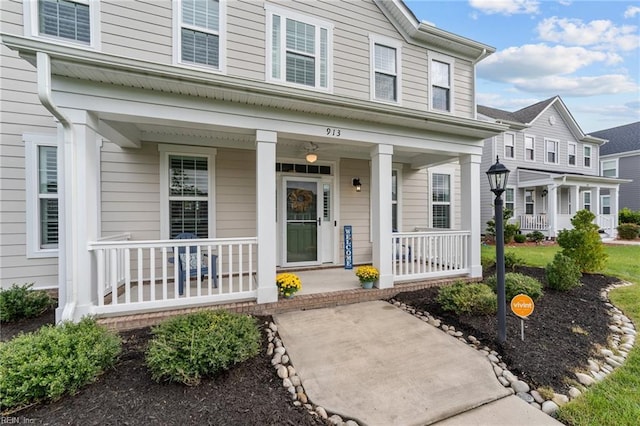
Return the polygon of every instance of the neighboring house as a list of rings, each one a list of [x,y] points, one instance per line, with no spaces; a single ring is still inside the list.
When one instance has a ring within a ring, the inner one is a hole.
[[[458,276],[480,277],[479,179],[483,140],[507,129],[504,125],[476,120],[475,65],[495,49],[418,21],[402,1],[277,1],[251,2],[200,0],[138,2],[114,0],[1,1],[2,157],[0,270],[2,287],[33,281],[36,288],[57,288],[60,302],[56,319],[77,319],[86,314],[114,315],[241,300],[265,303],[277,301],[276,270],[303,267],[341,267],[345,262],[345,226],[351,226],[353,263],[373,263],[381,272],[378,286],[385,289],[401,281]],[[197,235],[192,249],[200,254],[192,268],[215,271],[215,280],[188,277],[185,296],[178,296],[179,269],[172,255],[180,247],[174,238],[185,231]]]
[[[482,159],[482,170],[487,170],[498,158],[511,171],[507,189],[503,195],[504,205],[514,213],[512,221],[519,223],[522,233],[540,231],[548,237],[555,238],[560,230],[572,228],[570,220],[578,210],[585,209],[592,211],[596,216],[596,221],[606,236],[613,238],[616,232],[617,222],[619,184],[627,181],[599,175],[600,149],[605,140],[583,133],[559,95],[514,112],[510,112],[484,106],[478,106],[479,117],[509,126],[509,130],[485,141]],[[481,188],[482,205],[481,212],[483,228],[494,215],[494,196],[490,191],[488,181],[483,178]]]
[[[621,183],[619,193],[619,208],[628,208],[635,211],[640,211],[640,121],[633,123],[608,129],[592,132],[593,136],[608,140],[600,149],[600,171],[601,175],[610,177],[627,179],[631,182]]]

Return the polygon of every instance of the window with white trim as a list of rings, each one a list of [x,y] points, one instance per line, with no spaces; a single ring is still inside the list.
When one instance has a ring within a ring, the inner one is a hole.
[[[532,162],[535,161],[535,139],[533,136],[525,135],[524,139],[525,141],[525,145],[524,160]]]
[[[99,47],[99,0],[29,0],[24,2],[23,14],[25,34],[29,36],[46,38],[57,41],[68,42],[91,47]]]
[[[618,177],[618,162],[617,159],[603,161],[601,161],[601,172],[602,176],[609,177]]]
[[[59,231],[59,204],[57,164],[58,158],[58,149],[55,136],[25,134],[23,138],[25,145],[25,162],[27,207],[26,211],[27,233],[27,257],[55,257],[58,253]]]
[[[174,238],[181,233],[193,233],[199,238],[210,238],[213,234],[214,209],[213,194],[214,183],[213,172],[215,157],[215,150],[205,148],[189,147],[173,147],[165,145],[159,145],[161,156],[161,220],[162,238]]]
[[[558,164],[558,141],[555,140],[545,139],[545,152],[546,150],[545,162],[547,163]]]
[[[572,142],[568,142],[568,165],[572,166],[576,166],[577,162],[577,144]]]
[[[525,189],[525,214],[529,215],[533,215],[535,210],[535,191],[531,189]]]
[[[173,42],[178,44],[177,58],[179,63],[190,64],[207,67],[216,70],[223,70],[224,59],[223,55],[225,42],[225,3],[217,0],[180,0],[175,9],[177,15],[176,20],[179,24]]]
[[[591,191],[585,191],[581,194],[583,194],[583,209],[591,211]]]
[[[332,54],[332,39],[333,25],[315,18],[309,17],[269,4],[265,4],[267,15],[267,77],[269,81],[324,90],[331,90]]]
[[[429,52],[429,86],[431,91],[430,100],[430,109],[440,111],[453,112],[453,106],[452,102],[453,96],[453,74],[454,58],[432,52]]]
[[[451,174],[433,173],[431,176],[431,190],[432,194],[431,198],[432,204],[432,228],[451,228]]]
[[[606,215],[612,214],[611,213],[611,199],[610,195],[602,195],[601,198],[601,214]]]
[[[504,136],[504,157],[507,158],[514,158],[515,156],[515,135],[512,133],[505,133]]]
[[[399,41],[385,38],[380,36],[370,35],[371,62],[372,66],[371,73],[371,87],[372,99],[389,102],[400,103],[401,99],[401,44]]]
[[[585,168],[591,168],[591,163],[592,147],[588,145],[584,145],[583,148],[583,164]]]
[[[515,215],[515,188],[511,188],[507,187],[505,191],[504,203],[504,207],[509,210]]]

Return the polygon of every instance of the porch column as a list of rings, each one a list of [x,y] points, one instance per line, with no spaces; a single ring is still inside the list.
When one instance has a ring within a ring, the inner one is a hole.
[[[96,117],[86,111],[69,110],[64,112],[71,122],[67,129],[59,131],[59,141],[62,146],[61,176],[63,189],[59,203],[61,216],[59,220],[61,224],[59,251],[60,287],[64,302],[60,303],[61,308],[56,313],[56,320],[66,320],[79,321],[82,317],[92,313],[92,308],[97,302],[97,265],[94,257],[88,249],[88,242],[98,240],[99,218],[99,170],[96,166],[99,156],[98,135],[97,131],[98,125]]]
[[[392,203],[392,191],[391,182],[393,145],[377,145],[371,150],[372,168],[371,190],[372,206],[371,218],[372,222],[372,237],[373,265],[379,269],[380,276],[377,284],[378,288],[391,288],[394,283],[392,267]]]
[[[595,187],[595,191],[592,190],[592,197],[594,197],[594,200],[592,200],[593,208],[593,212],[596,216],[596,219],[600,217],[601,213],[600,202],[600,187],[599,186]],[[596,222],[598,223],[598,219],[597,220]],[[593,194],[593,192],[595,192],[595,194]]]
[[[272,131],[256,130],[256,226],[258,246],[257,251],[257,303],[268,303],[277,301],[278,293],[275,279],[276,275],[276,200],[276,175],[275,170],[277,133]]]
[[[470,231],[470,238],[467,256],[468,256],[470,271],[470,277],[482,277],[482,269],[480,252],[481,244],[481,222],[479,213],[481,206],[480,181],[479,178],[482,174],[480,170],[481,159],[481,155],[464,155],[459,158],[461,169],[461,221],[462,229]]]
[[[611,230],[610,237],[617,238],[617,226],[619,225],[618,220],[619,220],[618,216],[619,210],[619,186],[609,189],[610,201],[610,212],[611,224],[612,228]]]
[[[579,209],[579,191],[578,186],[574,186],[569,187],[570,200],[571,208],[569,212],[569,213],[572,217]]]
[[[547,216],[549,237],[554,238],[557,236],[558,226],[558,207],[557,209],[558,201],[558,186],[553,184],[547,186],[548,192],[548,211]]]

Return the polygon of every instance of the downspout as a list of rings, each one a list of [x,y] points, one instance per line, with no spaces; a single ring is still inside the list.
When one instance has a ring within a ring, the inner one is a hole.
[[[73,141],[73,131],[71,122],[54,103],[52,96],[51,71],[51,60],[49,55],[43,52],[37,52],[36,57],[37,79],[37,90],[39,99],[43,106],[61,123],[63,129],[64,145],[72,145]],[[62,310],[61,318],[55,320],[73,320],[74,313],[76,308],[78,294],[77,281],[72,275],[71,282],[71,295],[67,294],[68,271],[67,266],[67,246],[69,242],[66,237],[66,222],[61,228],[65,236],[58,240],[62,242],[59,246],[58,276],[63,275],[63,282],[58,281],[59,291],[63,285],[65,292],[63,312]],[[62,182],[63,195],[62,200],[66,203],[67,195],[69,188],[65,188],[63,177]],[[62,205],[63,217],[70,213]],[[71,240],[73,252],[75,250],[75,246]],[[65,168],[64,159],[63,161],[63,168]],[[63,149],[63,155],[67,150]],[[73,165],[65,165],[68,167]]]

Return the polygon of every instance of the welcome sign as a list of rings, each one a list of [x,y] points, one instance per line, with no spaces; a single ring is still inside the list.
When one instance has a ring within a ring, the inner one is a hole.
[[[352,225],[345,225],[344,228],[344,269],[353,269],[353,262],[352,239]]]

